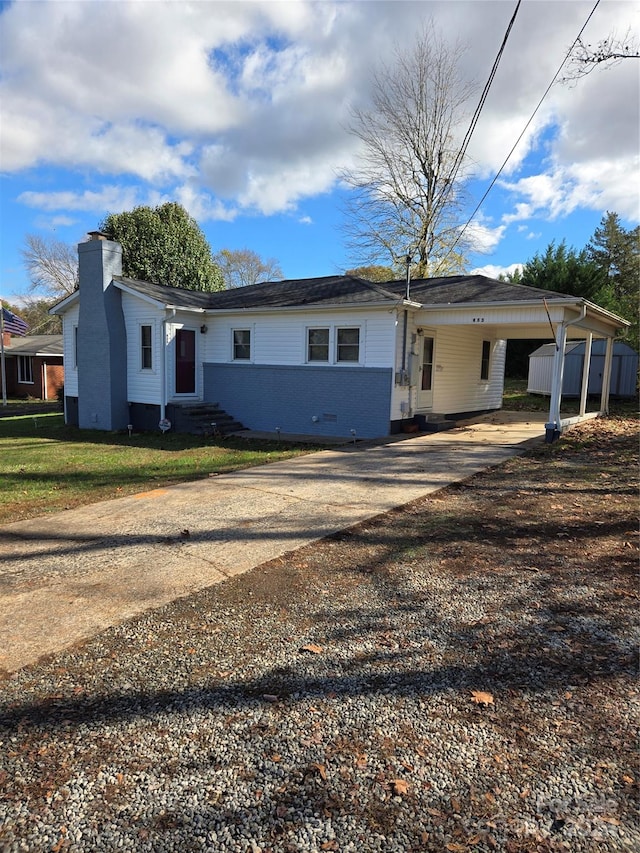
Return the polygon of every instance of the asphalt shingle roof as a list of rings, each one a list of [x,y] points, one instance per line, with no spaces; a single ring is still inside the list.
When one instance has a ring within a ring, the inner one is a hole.
[[[114,279],[127,288],[165,304],[198,310],[221,310],[266,309],[309,306],[358,305],[377,304],[384,302],[396,303],[405,297],[406,281],[398,280],[379,284],[351,276],[335,276],[266,282],[235,289],[208,293],[199,292],[120,277]],[[420,279],[410,282],[410,300],[427,305],[462,305],[469,303],[521,302],[545,299],[549,301],[573,298],[568,295],[501,281],[478,275]]]
[[[5,348],[5,355],[22,355],[63,356],[63,336],[59,334],[57,335],[39,335],[20,337],[12,337],[10,345]]]

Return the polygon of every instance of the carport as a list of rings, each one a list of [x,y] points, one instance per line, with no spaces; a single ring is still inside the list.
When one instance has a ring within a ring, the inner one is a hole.
[[[614,340],[618,332],[628,327],[629,322],[585,300],[578,300],[574,303],[550,305],[544,300],[542,310],[546,316],[546,323],[539,316],[537,330],[527,326],[527,335],[518,330],[518,337],[532,338],[543,337],[551,333],[555,342],[555,352],[553,362],[549,413],[545,429],[547,443],[557,439],[565,427],[584,420],[608,414],[611,379],[611,372]],[[582,374],[578,415],[563,418],[561,412],[563,380],[566,356],[566,344],[568,340],[585,340],[585,353]],[[587,411],[589,375],[593,338],[605,339],[605,356],[599,407],[592,411]],[[511,328],[508,337],[515,337]]]

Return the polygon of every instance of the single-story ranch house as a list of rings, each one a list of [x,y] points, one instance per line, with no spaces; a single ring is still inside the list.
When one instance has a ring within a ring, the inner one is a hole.
[[[9,396],[47,400],[55,399],[64,384],[63,345],[63,336],[59,334],[49,335],[34,335],[22,337],[15,337],[5,332],[4,339],[5,371],[6,377],[6,392]]]
[[[626,321],[581,298],[516,285],[477,275],[376,283],[346,275],[269,282],[215,293],[194,292],[122,277],[122,246],[93,231],[90,240],[79,245],[79,289],[50,310],[62,316],[65,360],[65,414],[67,422],[85,428],[106,430],[174,428],[186,428],[185,412],[213,403],[246,428],[274,432],[366,438],[387,436],[413,421],[424,427],[455,415],[486,412],[501,408],[507,339],[555,337],[558,346],[547,436],[556,437],[562,429],[560,404],[566,336],[591,342],[593,337],[605,339],[609,371],[613,339]],[[605,375],[599,412],[608,407],[608,380]],[[586,384],[581,416],[586,416]]]

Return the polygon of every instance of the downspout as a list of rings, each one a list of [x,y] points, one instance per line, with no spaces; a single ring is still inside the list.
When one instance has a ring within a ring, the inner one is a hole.
[[[561,421],[560,412],[565,355],[565,347],[568,327],[578,323],[585,319],[588,307],[583,303],[579,317],[564,321],[558,326],[556,334],[556,351],[554,363],[550,401],[549,419],[545,426],[545,443],[551,443],[558,439],[561,433]]]
[[[47,366],[46,361],[44,361],[42,371],[43,377],[42,375],[43,391],[43,399],[48,400],[47,376]]]
[[[607,337],[603,370],[601,394],[600,409],[600,414],[608,414],[613,355],[613,345],[614,341],[612,337]]]
[[[175,317],[177,312],[176,308],[172,308],[167,316],[163,319],[162,326],[162,357],[160,361],[161,373],[161,390],[160,421],[164,420],[166,416],[167,390],[166,385],[167,365],[166,367],[167,344],[167,323]]]

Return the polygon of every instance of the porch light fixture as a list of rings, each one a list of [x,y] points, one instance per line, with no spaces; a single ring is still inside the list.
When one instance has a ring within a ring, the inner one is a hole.
[[[208,328],[206,324],[202,324],[204,325],[201,325],[200,330],[201,334],[206,334],[208,330]]]

